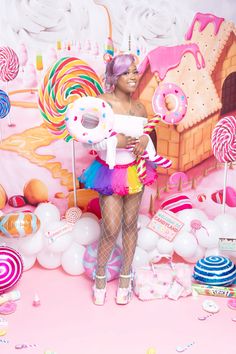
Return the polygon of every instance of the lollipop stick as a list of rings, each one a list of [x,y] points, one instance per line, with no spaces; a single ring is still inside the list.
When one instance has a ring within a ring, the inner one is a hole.
[[[9,121],[8,125],[9,127],[13,127],[16,125],[12,122],[11,117],[11,115],[9,111],[8,116]],[[6,81],[6,92],[8,95],[8,81]]]
[[[225,162],[224,167],[224,175],[223,190],[223,213],[225,213],[226,192],[227,175],[228,169],[228,164],[229,163]]]
[[[72,138],[72,166],[73,180],[73,184],[74,200],[74,204],[75,208],[77,206],[77,202],[76,187],[76,180],[75,163],[75,150],[74,141]]]

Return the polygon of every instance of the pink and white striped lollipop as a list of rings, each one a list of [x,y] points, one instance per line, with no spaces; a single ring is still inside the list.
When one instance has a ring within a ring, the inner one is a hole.
[[[87,246],[84,255],[83,261],[83,265],[85,270],[85,274],[92,280],[96,269],[97,255],[98,241],[95,241],[95,242]],[[107,281],[113,280],[119,276],[119,272],[121,267],[122,260],[121,253],[121,249],[117,246],[116,245],[113,251],[107,264],[106,273]]]
[[[19,280],[23,272],[23,262],[22,258],[18,252],[11,248],[6,246],[0,246],[0,293],[4,292],[15,285]]]
[[[0,79],[5,82],[7,82],[13,80],[17,75],[19,71],[19,60],[17,55],[13,49],[9,47],[0,47]]]
[[[228,116],[221,119],[220,120],[215,127],[212,134],[212,146],[214,155],[219,162],[224,163],[232,162],[236,161],[236,118],[233,116]]]

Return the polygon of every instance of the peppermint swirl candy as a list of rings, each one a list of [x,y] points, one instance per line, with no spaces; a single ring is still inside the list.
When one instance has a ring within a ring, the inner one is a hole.
[[[17,55],[13,49],[9,47],[1,47],[0,50],[0,79],[5,82],[7,82],[13,80],[17,75],[19,71],[19,60]]]
[[[46,74],[39,90],[39,108],[42,115],[49,130],[60,138],[62,138],[68,141],[72,138],[67,130],[65,122],[65,116],[68,105],[77,99],[84,96],[96,96],[103,93],[100,79],[95,72],[86,62],[74,57],[63,57],[51,66],[46,73]]]
[[[13,249],[9,247],[5,246],[0,246],[0,293],[1,293],[7,290],[16,284],[19,280],[20,279],[23,272],[23,261],[19,253],[17,252]]]
[[[75,224],[80,218],[82,214],[82,212],[80,208],[76,207],[72,207],[68,209],[65,214],[65,218],[68,223]]]
[[[194,279],[201,283],[216,286],[226,286],[232,284],[236,278],[236,267],[232,261],[228,258],[221,256],[211,256],[204,258],[200,259],[196,264],[194,268],[194,273],[193,275]]]
[[[10,106],[11,108],[9,97],[5,91],[1,90],[0,91],[0,119],[1,119],[5,118],[8,114],[10,110]]]
[[[233,116],[228,116],[221,119],[220,120],[215,127],[212,134],[212,146],[214,155],[219,162],[224,163],[232,162],[236,161],[236,118]]]
[[[87,246],[84,255],[83,261],[83,265],[85,270],[85,274],[91,279],[93,279],[95,273],[97,261],[97,253],[98,243],[96,240],[95,242]],[[119,276],[119,274],[122,262],[121,250],[118,246],[114,246],[116,247],[114,248],[107,264],[106,271],[106,277],[107,281],[113,280]]]

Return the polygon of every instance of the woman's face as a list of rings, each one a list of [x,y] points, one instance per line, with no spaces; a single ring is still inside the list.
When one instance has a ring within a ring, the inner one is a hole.
[[[136,65],[133,63],[132,63],[126,72],[119,76],[116,84],[116,88],[126,93],[132,93],[136,90],[139,80],[139,74]]]

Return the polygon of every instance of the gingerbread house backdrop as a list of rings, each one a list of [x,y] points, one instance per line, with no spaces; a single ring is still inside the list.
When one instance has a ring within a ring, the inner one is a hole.
[[[234,24],[214,15],[197,13],[185,37],[186,41],[183,45],[172,47],[159,47],[151,51],[141,64],[142,77],[140,85],[136,94],[146,106],[149,118],[154,115],[152,100],[155,91],[160,83],[174,83],[182,89],[187,98],[187,112],[184,118],[178,125],[168,125],[161,122],[156,130],[157,134],[157,148],[159,153],[164,155],[173,161],[172,167],[167,171],[159,167],[159,172],[171,174],[176,171],[186,171],[212,156],[211,137],[213,128],[222,115],[231,114],[236,108],[236,102],[235,98],[236,92],[236,29]]]

